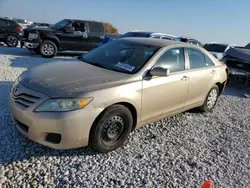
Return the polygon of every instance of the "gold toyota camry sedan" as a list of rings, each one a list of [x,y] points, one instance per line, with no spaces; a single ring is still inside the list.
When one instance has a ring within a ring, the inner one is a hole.
[[[133,130],[151,122],[197,107],[206,112],[211,112],[215,105],[226,84],[228,76],[228,70],[226,66],[204,49],[190,44],[160,39],[146,38],[126,38],[112,41],[93,50],[75,60],[51,63],[33,68],[22,73],[12,87],[9,97],[9,101],[12,117],[18,130],[30,139],[45,146],[57,149],[69,149],[89,146],[98,152],[108,152],[121,146]]]

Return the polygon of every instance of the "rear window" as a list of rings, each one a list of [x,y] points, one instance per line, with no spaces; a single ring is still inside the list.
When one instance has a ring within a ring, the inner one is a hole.
[[[89,22],[89,27],[91,32],[103,32],[103,29],[102,24],[94,22]]]
[[[224,53],[225,49],[226,51],[227,45],[215,44],[207,44],[203,46],[205,47],[204,48],[208,51],[220,53]]]
[[[142,37],[146,38],[150,37],[150,33],[136,32],[130,32],[126,33],[120,36],[119,38],[134,37]]]

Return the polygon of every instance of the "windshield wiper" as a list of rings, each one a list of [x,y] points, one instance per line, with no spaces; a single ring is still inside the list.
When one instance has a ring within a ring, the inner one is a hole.
[[[86,61],[83,57],[79,56],[78,59],[89,64],[102,68],[114,71],[118,71],[117,70],[110,67],[105,66],[102,64],[94,62]]]
[[[104,66],[103,64],[97,63],[89,63],[91,64],[95,66],[96,66],[106,69],[114,71],[118,71],[117,70],[111,67]]]

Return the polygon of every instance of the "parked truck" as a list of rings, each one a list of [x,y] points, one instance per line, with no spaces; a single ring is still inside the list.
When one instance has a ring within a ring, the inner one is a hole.
[[[23,45],[30,50],[45,57],[50,58],[56,56],[58,51],[89,51],[96,47],[99,42],[101,41],[105,34],[105,25],[101,22],[81,20],[64,19],[54,24],[48,28],[26,28],[24,31],[24,36],[21,43]]]

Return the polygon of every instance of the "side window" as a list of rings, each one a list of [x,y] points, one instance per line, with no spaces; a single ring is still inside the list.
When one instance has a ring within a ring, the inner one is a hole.
[[[172,40],[170,37],[164,36],[163,35],[162,39],[171,40]]]
[[[170,73],[175,72],[181,71],[185,70],[185,65],[184,52],[183,48],[173,48],[175,49],[170,49],[165,52],[157,61],[155,64],[155,66],[160,66],[164,68],[168,68],[170,71]]]
[[[72,28],[73,27],[75,32],[79,33],[80,32],[85,32],[85,24],[82,22],[75,22],[72,24]]]
[[[91,32],[103,32],[103,29],[100,23],[93,22],[89,22],[89,27]]]
[[[210,59],[210,56],[209,58],[206,54],[205,57],[206,65],[207,67],[214,66],[214,62]]]
[[[204,53],[197,49],[193,49],[189,48],[190,49],[186,49],[189,57],[190,67],[190,69],[204,68],[207,67],[212,66],[211,63],[213,62],[209,62],[209,59],[206,59],[206,57]]]

